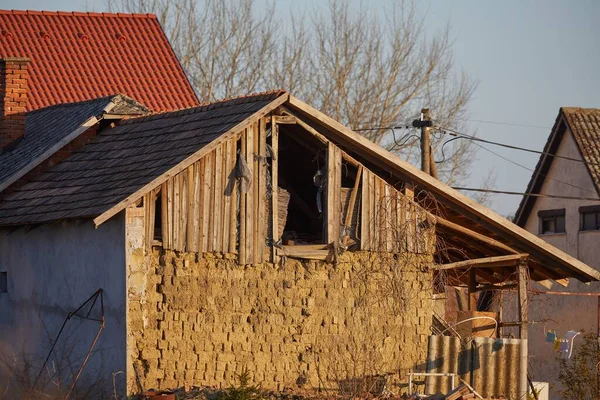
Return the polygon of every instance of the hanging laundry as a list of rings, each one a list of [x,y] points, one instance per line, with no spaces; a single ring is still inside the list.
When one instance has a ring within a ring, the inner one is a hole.
[[[546,332],[546,342],[549,343],[554,343],[557,337],[556,331],[554,330],[550,330]]]
[[[553,347],[555,351],[560,351],[561,341],[560,339],[556,338],[555,337],[554,345]]]

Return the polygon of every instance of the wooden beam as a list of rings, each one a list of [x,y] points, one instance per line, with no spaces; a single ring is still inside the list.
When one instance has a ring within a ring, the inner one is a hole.
[[[277,255],[295,258],[317,260],[323,261],[328,260],[330,255],[330,250],[326,248],[328,246],[320,244],[322,245],[307,245],[285,246],[280,247],[282,248],[277,248]]]
[[[525,259],[530,255],[522,253],[522,254],[488,257],[476,259],[461,261],[447,264],[437,265],[432,268],[435,270],[444,270],[466,268],[492,268],[510,266],[514,266],[518,264],[520,260]]]
[[[509,290],[514,289],[518,286],[515,282],[510,284],[492,284],[478,285],[475,290],[479,292],[484,291],[488,291]]]
[[[352,222],[356,200],[357,196],[363,169],[362,164],[358,169],[357,176],[356,174],[355,183],[351,195],[348,207],[346,213],[345,224],[344,224],[346,228],[350,227]]]
[[[468,297],[468,311],[477,311],[477,293],[476,286],[477,288],[476,271],[472,267],[469,271]]]
[[[305,130],[310,133],[314,136],[320,141],[325,144],[327,144],[330,142],[327,138],[312,127],[301,120],[300,119],[296,119],[298,125]],[[354,158],[340,148],[343,157],[346,161],[357,167],[361,166],[362,164]]]
[[[527,292],[528,278],[528,269],[526,260],[522,259],[518,264],[517,268],[518,276],[518,304],[519,322],[522,322],[519,326],[520,350],[520,376],[518,390],[519,398],[526,398],[527,394],[527,382],[528,360],[528,296]]]
[[[506,251],[513,254],[517,254],[519,252],[499,241],[480,233],[474,231],[463,226],[440,217],[429,213],[430,217],[434,218],[436,222],[436,229],[445,232],[453,234],[459,233],[469,237],[470,238],[481,243]]]
[[[284,94],[271,102],[258,111],[236,125],[216,139],[209,143],[187,158],[164,173],[160,175],[133,193],[129,195],[119,202],[106,210],[100,215],[93,220],[96,227],[100,225],[134,202],[142,196],[162,183],[185,169],[198,160],[228,140],[239,135],[241,131],[248,127],[255,121],[261,118],[284,103],[289,100],[289,94]]]
[[[279,239],[278,226],[278,186],[279,182],[278,175],[278,162],[279,152],[278,148],[279,136],[279,129],[277,123],[273,122],[272,124],[271,147],[272,148],[271,179],[272,190],[271,197],[272,205],[271,209],[272,229],[271,235],[272,239],[272,262],[276,263],[278,260],[275,244]]]
[[[298,122],[297,121],[296,117],[289,115],[273,115],[272,118],[272,122],[278,124],[295,124]]]

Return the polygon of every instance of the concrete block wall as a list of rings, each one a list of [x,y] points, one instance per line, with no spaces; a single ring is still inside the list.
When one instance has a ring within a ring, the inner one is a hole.
[[[283,266],[266,263],[258,266],[238,266],[236,255],[181,253],[155,248],[145,258],[135,278],[146,286],[144,291],[129,291],[128,314],[129,391],[135,393],[141,388],[171,388],[186,385],[206,385],[226,387],[234,383],[237,375],[246,367],[253,381],[271,390],[289,387],[337,389],[339,381],[349,378],[388,373],[392,380],[403,381],[409,370],[423,370],[432,311],[430,256],[412,255],[395,256],[370,253],[343,253],[337,265],[318,261],[288,260]],[[146,275],[141,279],[139,271]]]

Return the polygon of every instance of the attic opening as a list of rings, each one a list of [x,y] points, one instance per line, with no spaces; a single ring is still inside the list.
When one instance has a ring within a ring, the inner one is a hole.
[[[282,236],[282,244],[319,243],[325,243],[324,223],[326,206],[327,146],[296,125],[286,124],[280,125],[278,172],[279,187],[287,192],[284,196],[289,195],[287,218]]]

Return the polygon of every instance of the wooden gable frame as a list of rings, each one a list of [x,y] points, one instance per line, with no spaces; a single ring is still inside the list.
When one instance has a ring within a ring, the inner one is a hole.
[[[281,127],[287,124],[296,124],[316,137],[327,146],[328,180],[332,185],[327,188],[328,199],[337,199],[327,206],[327,225],[324,245],[344,241],[344,228],[348,217],[339,201],[339,165],[345,162],[361,167],[362,179],[356,181],[352,190],[353,202],[373,215],[371,228],[362,218],[360,245],[361,249],[382,251],[381,242],[387,251],[397,251],[393,247],[398,240],[388,241],[388,232],[380,227],[391,221],[402,221],[403,212],[394,211],[404,200],[410,205],[410,194],[426,192],[433,196],[444,212],[429,208],[429,212],[407,213],[407,218],[414,220],[414,229],[426,229],[441,221],[436,231],[437,237],[464,243],[470,252],[467,258],[477,258],[529,253],[530,276],[537,281],[574,277],[584,282],[600,279],[600,273],[513,224],[509,221],[445,185],[292,96],[286,93],[187,159],[108,210],[93,221],[98,225],[147,194],[212,152],[216,155],[216,149],[248,128],[269,120],[272,124],[272,137],[277,138]],[[262,259],[258,248],[263,243],[278,244],[281,233],[278,229],[277,213],[270,213],[271,231],[263,235],[247,228],[239,232],[241,243],[247,243],[248,237],[240,237],[250,231],[257,242],[245,245],[238,251],[247,253],[239,261],[247,264]],[[508,279],[510,275],[508,270],[490,268],[481,270],[480,277],[482,282],[496,283]],[[376,212],[384,199],[392,205],[394,197],[401,200],[384,213]],[[249,200],[241,202],[239,207],[255,208],[254,192]],[[274,261],[282,252],[272,245],[271,257]],[[273,159],[272,178],[277,182],[277,161]],[[447,262],[462,261],[458,253],[449,255]],[[271,201],[277,205],[278,190],[272,190]],[[277,155],[277,139],[272,143],[273,150]],[[261,142],[247,141],[252,146],[261,146]],[[414,208],[420,210],[428,206],[423,204]],[[248,165],[255,165],[253,160],[247,159]],[[465,234],[464,229],[473,231],[471,235]],[[192,167],[200,171],[201,163]],[[195,238],[190,248],[200,241]],[[227,150],[220,149],[221,154],[227,154]],[[463,228],[452,231],[451,226]]]

